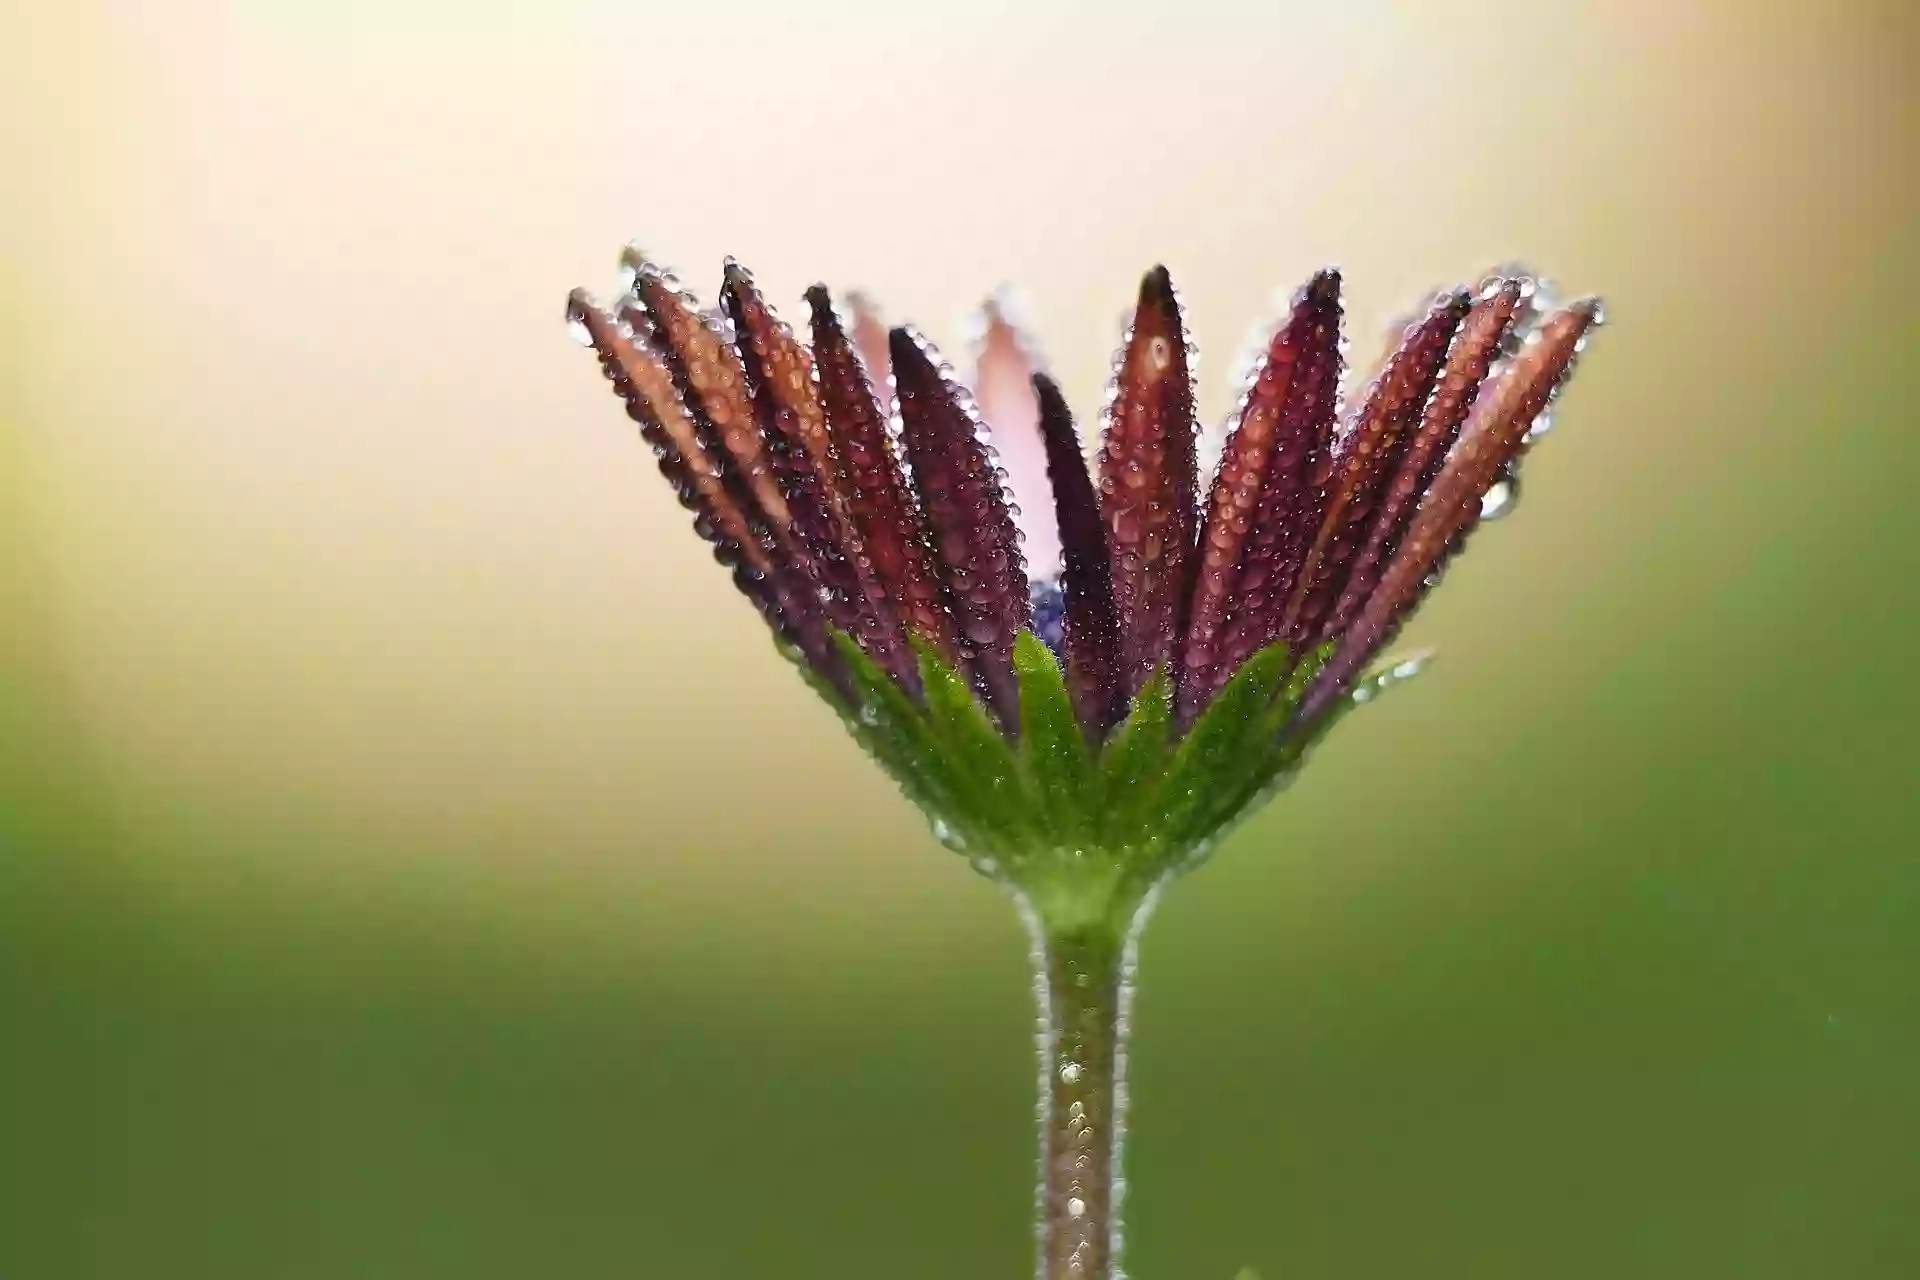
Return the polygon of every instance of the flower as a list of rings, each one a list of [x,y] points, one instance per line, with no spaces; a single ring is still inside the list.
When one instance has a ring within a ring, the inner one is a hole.
[[[1208,852],[1221,833],[1285,780],[1340,714],[1417,669],[1418,659],[1368,668],[1478,521],[1512,503],[1512,469],[1601,315],[1594,300],[1544,313],[1537,282],[1516,272],[1439,295],[1406,329],[1358,403],[1343,411],[1340,275],[1322,270],[1300,290],[1257,357],[1203,498],[1188,328],[1167,270],[1148,271],[1118,356],[1091,470],[1063,392],[1032,361],[993,314],[974,380],[1017,445],[1009,461],[1050,497],[1059,562],[1030,577],[1010,481],[972,396],[917,332],[895,327],[881,346],[870,311],[849,325],[823,286],[809,289],[810,343],[782,326],[743,268],[727,263],[719,311],[708,315],[645,255],[629,254],[627,284],[610,308],[577,290],[568,301],[569,328],[594,350],[701,532],[807,678],[951,845],[1012,890],[1032,933],[1042,1019],[1038,1272],[1046,1280],[1106,1280],[1118,1273],[1124,1059],[1136,943],[1161,883]]]
[[[1298,290],[1251,369],[1209,484],[1202,490],[1191,344],[1179,297],[1164,267],[1147,272],[1118,355],[1091,468],[1065,396],[993,311],[975,380],[1010,422],[1021,470],[1043,476],[1052,515],[1033,582],[1008,475],[972,394],[916,330],[892,328],[881,349],[870,310],[849,323],[823,285],[807,291],[807,341],[779,321],[745,269],[727,262],[718,310],[706,313],[666,270],[630,250],[622,295],[607,306],[576,289],[566,313],[573,333],[592,348],[701,533],[798,666],[949,843],[1021,891],[1050,926],[1126,913],[1287,778],[1341,713],[1418,668],[1417,660],[1369,668],[1477,523],[1511,502],[1514,467],[1602,315],[1596,300],[1549,310],[1534,278],[1514,271],[1440,294],[1406,328],[1364,393],[1343,409],[1341,275],[1324,269]]]

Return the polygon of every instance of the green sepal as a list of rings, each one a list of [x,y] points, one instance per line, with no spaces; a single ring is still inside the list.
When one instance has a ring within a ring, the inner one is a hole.
[[[949,783],[964,796],[970,821],[966,823],[1015,846],[1000,851],[1012,857],[1042,829],[1044,820],[1028,789],[1012,748],[976,697],[970,684],[929,646],[915,642],[925,705],[923,714],[926,731],[940,753],[940,764]]]
[[[1202,801],[1194,809],[1187,824],[1197,840],[1204,840],[1232,821],[1271,789],[1280,776],[1298,764],[1299,743],[1282,735],[1295,716],[1313,680],[1334,652],[1335,644],[1330,641],[1291,666],[1270,701],[1258,711],[1248,737],[1248,747],[1254,757],[1246,765],[1228,770],[1215,786],[1208,788]]]
[[[1100,829],[1105,841],[1116,847],[1128,847],[1140,839],[1142,828],[1150,823],[1151,798],[1171,750],[1174,687],[1164,667],[1156,670],[1139,691],[1128,714],[1110,738],[1101,754],[1100,767],[1102,792]]]
[[[1040,802],[1049,833],[1063,845],[1089,841],[1100,798],[1092,753],[1078,719],[1061,668],[1053,653],[1031,631],[1021,631],[1015,642],[1013,660],[1019,683],[1021,735],[1018,758],[1036,799]]]
[[[1149,886],[1192,861],[1299,767],[1303,753],[1352,707],[1354,699],[1341,698],[1304,733],[1292,726],[1306,692],[1333,650],[1329,644],[1294,663],[1285,645],[1270,646],[1241,666],[1185,734],[1176,734],[1173,683],[1166,669],[1157,670],[1137,694],[1128,715],[1102,745],[1090,744],[1079,722],[1059,661],[1037,636],[1023,630],[1015,640],[1013,660],[1020,701],[1016,735],[1011,742],[965,678],[925,644],[914,643],[921,688],[911,696],[848,635],[832,634],[845,679],[830,682],[795,660],[810,685],[838,711],[853,735],[928,816],[939,836],[1024,890],[1040,912],[1056,923],[1124,914]],[[1376,692],[1401,676],[1395,670],[1360,681]]]
[[[854,737],[898,783],[916,805],[932,814],[943,814],[963,808],[963,798],[954,788],[943,767],[941,746],[931,735],[920,709],[888,674],[878,667],[852,637],[835,630],[830,637],[845,667],[855,697],[849,706],[837,689],[801,662],[796,663],[811,685],[841,713]]]
[[[1283,642],[1261,650],[1238,669],[1181,741],[1154,798],[1156,810],[1173,840],[1205,838],[1194,820],[1222,791],[1237,790],[1253,781],[1268,742],[1259,736],[1268,723],[1267,712],[1277,700],[1291,663],[1288,647]]]

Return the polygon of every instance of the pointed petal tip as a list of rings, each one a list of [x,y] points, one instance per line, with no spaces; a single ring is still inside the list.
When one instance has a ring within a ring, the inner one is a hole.
[[[1532,277],[1494,275],[1484,279],[1475,293],[1476,301],[1490,303],[1500,300],[1517,301],[1525,298],[1533,287]]]
[[[1030,378],[1039,410],[1039,426],[1043,437],[1048,430],[1056,428],[1062,423],[1071,424],[1072,420],[1071,408],[1061,387],[1050,375],[1036,370]],[[1075,450],[1079,448],[1077,438],[1074,443]]]
[[[647,253],[637,241],[630,241],[620,252],[617,262],[618,269],[617,278],[618,294],[622,299],[635,296],[642,281],[648,279],[657,279],[671,274]]]
[[[1010,320],[1018,316],[1023,309],[1025,291],[1021,286],[1010,280],[1004,280],[997,283],[987,296],[987,305],[996,309]]]
[[[1002,281],[993,288],[967,318],[965,326],[970,345],[977,348],[993,341],[996,336],[1010,340],[1024,354],[1032,356],[1035,345],[1031,329],[1025,291],[1010,281]]]
[[[1482,277],[1477,293],[1482,298],[1489,298],[1505,292],[1514,292],[1523,303],[1553,296],[1555,284],[1531,265],[1522,261],[1509,261],[1496,264]]]
[[[1140,286],[1140,300],[1143,305],[1164,306],[1174,302],[1175,290],[1170,271],[1164,264],[1156,264],[1145,273]]]
[[[752,290],[754,286],[752,275],[734,256],[728,254],[723,263],[723,290]]]
[[[891,327],[888,331],[888,351],[896,365],[903,360],[927,362],[927,358],[920,335],[911,326],[902,325]]]

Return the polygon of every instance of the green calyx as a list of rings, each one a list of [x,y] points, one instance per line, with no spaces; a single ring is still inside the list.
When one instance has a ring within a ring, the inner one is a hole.
[[[1018,737],[1005,737],[964,678],[924,646],[917,653],[923,697],[916,701],[844,634],[833,637],[845,664],[852,698],[801,666],[811,685],[839,712],[852,734],[926,814],[942,843],[969,856],[980,870],[1021,890],[1050,930],[1121,927],[1152,886],[1199,860],[1226,829],[1251,811],[1296,769],[1304,752],[1332,716],[1308,733],[1282,736],[1332,645],[1295,660],[1283,643],[1250,657],[1185,734],[1174,733],[1171,679],[1162,669],[1139,691],[1127,717],[1100,743],[1089,742],[1078,722],[1060,665],[1039,637],[1022,630],[1013,649],[1020,704]]]

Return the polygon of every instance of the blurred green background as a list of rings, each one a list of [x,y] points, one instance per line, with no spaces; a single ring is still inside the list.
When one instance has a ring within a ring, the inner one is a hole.
[[[1920,707],[1914,693],[1916,21],[1907,3],[1164,5],[835,5],[123,3],[12,9],[0,26],[0,869],[0,1277],[1015,1277],[1029,1268],[1031,1017],[1023,938],[997,894],[942,849],[783,668],[683,522],[590,362],[560,334],[560,299],[635,232],[706,291],[732,251],[782,300],[822,275],[952,339],[958,312],[1004,277],[1024,284],[1047,355],[1088,416],[1137,272],[1168,259],[1193,309],[1210,414],[1225,412],[1233,344],[1269,296],[1328,260],[1346,266],[1355,357],[1421,289],[1521,254],[1612,307],[1512,518],[1483,534],[1406,639],[1441,649],[1432,673],[1341,728],[1303,782],[1169,897],[1146,940],[1134,1075],[1128,1270],[1144,1278],[1273,1277],[1902,1277],[1920,1274]]]

